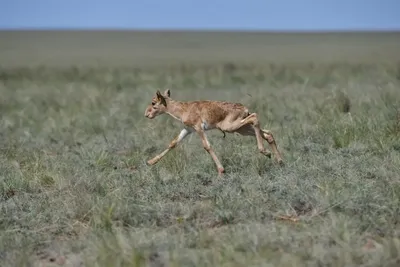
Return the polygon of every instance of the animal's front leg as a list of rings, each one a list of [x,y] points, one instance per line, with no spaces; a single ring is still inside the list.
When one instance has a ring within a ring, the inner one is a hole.
[[[162,158],[171,150],[176,147],[176,145],[182,141],[185,137],[189,135],[192,131],[189,130],[185,128],[183,129],[182,129],[180,133],[175,139],[171,141],[167,149],[166,149],[161,153],[153,158],[147,161],[148,166],[149,165],[153,165],[155,164]]]
[[[221,176],[225,171],[223,166],[220,162],[213,149],[212,149],[210,144],[204,131],[202,130],[197,131],[197,132],[201,138],[204,149],[210,154],[217,168],[219,176]]]

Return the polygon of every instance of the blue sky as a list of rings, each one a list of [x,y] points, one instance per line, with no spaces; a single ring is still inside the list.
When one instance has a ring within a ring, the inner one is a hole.
[[[76,28],[95,29],[107,28],[134,29],[216,29],[239,30],[309,30],[396,29],[400,30],[400,0],[275,0],[242,0],[185,0],[116,0],[112,1],[96,0],[0,0],[0,28],[35,28],[58,29]]]

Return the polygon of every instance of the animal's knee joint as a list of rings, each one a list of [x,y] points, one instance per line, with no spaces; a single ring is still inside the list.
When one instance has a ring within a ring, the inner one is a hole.
[[[257,127],[261,126],[260,125],[258,118],[255,118],[252,123],[253,126]]]
[[[204,146],[204,149],[208,152],[212,151],[211,150],[211,147],[209,146]]]
[[[177,143],[175,142],[173,142],[169,144],[169,148],[172,149],[176,147]]]
[[[255,126],[259,126],[259,122],[258,115],[255,113],[253,113],[251,114],[252,118],[252,124]]]
[[[272,135],[265,135],[265,137],[266,141],[270,144],[274,143],[275,141]]]

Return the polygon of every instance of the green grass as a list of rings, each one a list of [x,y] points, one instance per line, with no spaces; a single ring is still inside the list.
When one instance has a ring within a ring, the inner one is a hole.
[[[240,48],[231,49],[231,60],[213,60],[214,44],[222,40],[210,38],[208,47],[197,51],[193,58],[202,58],[196,63],[190,58],[184,63],[167,59],[170,64],[164,65],[157,56],[166,52],[158,46],[152,62],[116,65],[122,53],[114,43],[105,55],[97,53],[111,62],[109,66],[83,66],[87,59],[70,62],[66,55],[76,56],[73,48],[62,47],[60,54],[48,53],[50,60],[34,67],[29,59],[36,56],[20,43],[22,54],[9,57],[0,69],[0,266],[58,266],[79,266],[80,261],[86,266],[164,266],[289,266],[399,266],[400,257],[400,64],[394,56],[391,61],[374,63],[370,58],[355,63],[336,56],[337,62],[325,62],[311,59],[298,63],[249,61],[240,63],[235,55],[243,53],[251,43],[242,42]],[[182,128],[179,123],[166,115],[150,121],[144,117],[144,111],[156,90],[170,87],[172,97],[180,100],[211,99],[241,102],[259,114],[262,127],[272,130],[287,165],[281,168],[258,152],[254,138],[228,134],[224,140],[220,131],[209,132],[209,141],[225,167],[226,175],[219,179],[214,164],[196,135],[189,137],[155,166],[146,166],[145,161],[163,150]],[[380,47],[383,54],[389,52],[371,36],[368,45]],[[296,221],[279,219],[283,215],[295,217]],[[138,42],[145,44],[147,38],[141,37]],[[270,41],[278,44],[283,40],[278,38]],[[332,54],[340,55],[340,50],[333,49]],[[0,55],[9,55],[3,50]]]

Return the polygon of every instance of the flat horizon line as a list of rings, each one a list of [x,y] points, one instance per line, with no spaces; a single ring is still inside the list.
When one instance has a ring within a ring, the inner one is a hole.
[[[72,28],[61,27],[57,28],[49,27],[19,27],[17,28],[0,28],[0,32],[8,32],[12,31],[17,32],[24,32],[28,31],[33,32],[43,31],[52,32],[58,31],[59,32],[167,32],[176,33],[183,32],[188,33],[186,32],[213,33],[211,32],[220,33],[395,33],[400,32],[400,28],[398,29],[376,28],[368,29],[362,28],[364,29],[320,29],[310,30],[312,29],[304,30],[288,29],[284,30],[264,29],[212,29],[206,28],[202,29],[170,28],[167,29],[163,28],[98,28]]]

